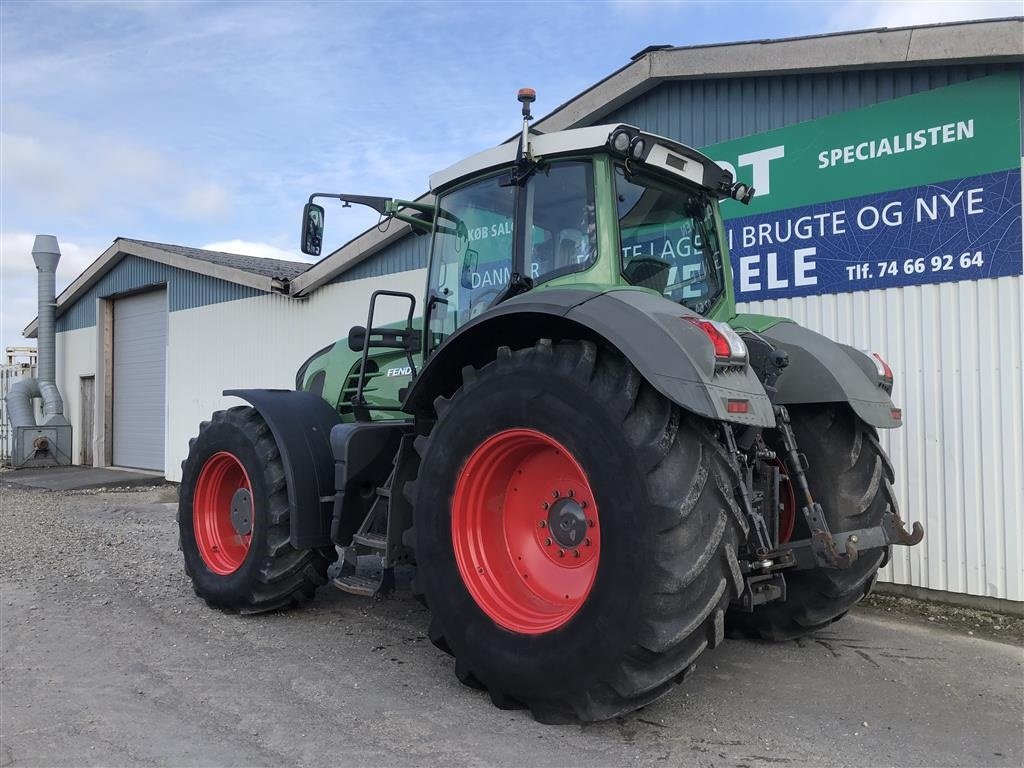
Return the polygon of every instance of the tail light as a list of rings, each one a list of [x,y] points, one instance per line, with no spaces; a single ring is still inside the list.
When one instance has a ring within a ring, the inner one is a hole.
[[[694,316],[684,316],[683,319],[696,327],[706,335],[713,345],[717,364],[724,365],[745,363],[748,355],[746,346],[742,339],[728,324]]]
[[[880,383],[891,385],[893,381],[893,373],[890,367],[884,358],[878,353],[863,349],[862,352],[870,359],[873,364]]]

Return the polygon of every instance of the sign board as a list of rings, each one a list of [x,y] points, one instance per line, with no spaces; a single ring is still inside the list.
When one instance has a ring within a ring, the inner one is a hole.
[[[722,203],[738,302],[999,277],[1022,274],[1020,92],[1018,72],[990,76],[704,148],[705,152],[758,192],[748,207],[731,200]]]

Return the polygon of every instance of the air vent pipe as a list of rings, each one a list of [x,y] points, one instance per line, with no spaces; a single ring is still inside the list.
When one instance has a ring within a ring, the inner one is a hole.
[[[61,256],[57,238],[51,235],[36,235],[32,254],[38,273],[38,358],[37,379],[43,403],[43,424],[54,422],[67,423],[63,420],[64,410],[63,401],[56,383],[55,358],[55,325],[56,293],[55,272]]]

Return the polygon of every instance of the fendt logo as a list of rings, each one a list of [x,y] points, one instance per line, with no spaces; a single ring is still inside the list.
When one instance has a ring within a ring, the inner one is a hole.
[[[411,376],[413,370],[408,365],[403,367],[395,367],[387,369],[386,375],[387,377],[406,376]]]

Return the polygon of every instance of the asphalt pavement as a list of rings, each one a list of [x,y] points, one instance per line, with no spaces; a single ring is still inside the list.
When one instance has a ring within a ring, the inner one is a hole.
[[[544,726],[522,711],[497,711],[485,694],[461,686],[453,676],[453,662],[426,640],[427,612],[407,593],[378,602],[323,588],[312,605],[295,612],[243,618],[212,610],[194,596],[181,568],[171,488],[63,493],[7,488],[0,486],[0,766],[160,765],[175,766],[395,765],[608,766],[638,765],[751,766],[1019,766],[1024,764],[1024,651],[1019,647],[856,610],[841,623],[798,642],[779,644],[732,640],[700,658],[696,673],[664,700],[624,718],[593,725]]]

